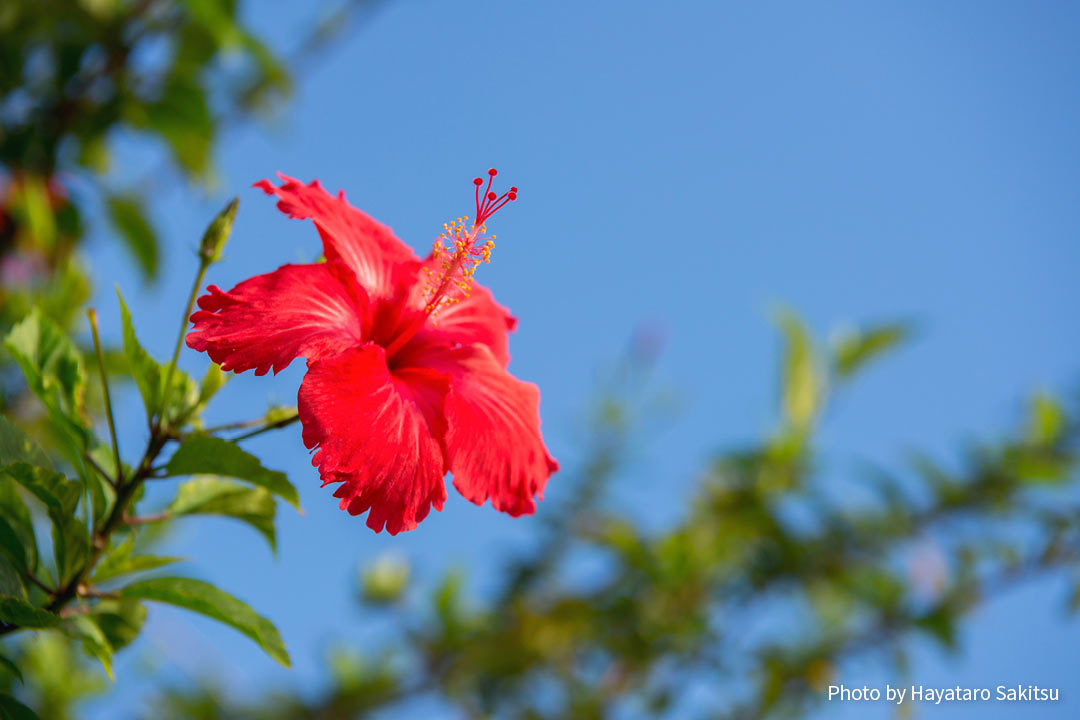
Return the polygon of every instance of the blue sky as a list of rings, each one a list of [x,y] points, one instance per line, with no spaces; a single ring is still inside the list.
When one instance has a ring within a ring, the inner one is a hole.
[[[495,259],[477,275],[521,320],[511,344],[512,372],[541,386],[545,434],[552,452],[570,469],[578,453],[573,437],[597,373],[643,321],[664,325],[669,341],[659,369],[681,395],[683,411],[666,431],[648,439],[641,463],[613,491],[613,501],[659,525],[676,518],[710,454],[769,430],[775,418],[776,336],[768,311],[782,302],[800,311],[821,336],[841,324],[904,317],[920,323],[919,339],[866,375],[832,413],[822,435],[825,455],[840,476],[863,458],[899,463],[913,446],[948,455],[968,438],[1004,431],[1017,417],[1023,397],[1039,387],[1069,388],[1080,369],[1076,320],[1080,219],[1080,48],[1075,41],[1080,9],[1066,2],[835,3],[451,3],[391,1],[302,78],[294,101],[272,126],[231,130],[219,145],[219,191],[208,195],[162,175],[155,209],[167,241],[165,281],[144,289],[126,259],[100,236],[90,249],[105,334],[119,336],[112,284],[121,284],[147,346],[166,357],[194,266],[193,249],[209,217],[234,193],[242,205],[225,261],[207,279],[224,287],[284,263],[315,259],[320,245],[311,225],[286,220],[251,183],[278,170],[306,180],[316,176],[424,251],[446,221],[471,211],[472,178],[491,165],[521,190],[518,202],[497,216]],[[322,651],[335,640],[369,643],[387,629],[353,603],[357,564],[389,551],[409,559],[422,579],[465,566],[481,594],[507,550],[526,546],[538,523],[475,507],[455,496],[416,531],[392,538],[337,510],[293,428],[250,444],[269,466],[287,471],[300,490],[305,516],[281,508],[278,558],[249,530],[222,520],[192,520],[171,543],[197,573],[248,600],[280,626],[295,661],[292,672],[277,668],[243,637],[169,608],[154,606],[146,635],[118,667],[117,699],[132,709],[145,690],[136,669],[140,653],[162,653],[173,676],[221,674],[245,694],[282,682],[314,690],[322,684]],[[926,685],[1035,683],[1074,688],[1080,622],[1061,619],[1063,584],[1050,582],[1021,589],[977,611],[963,633],[964,653],[952,659],[921,651],[912,677]],[[239,375],[221,395],[212,418],[224,421],[256,415],[270,399],[292,404],[304,365],[298,362],[275,378]],[[281,2],[247,5],[252,22],[282,53],[295,45],[310,12]],[[137,396],[121,397],[123,444],[132,453],[142,440]],[[157,155],[138,142],[124,142],[125,168],[157,168]],[[1005,707],[927,709],[925,717],[991,717]],[[874,665],[853,665],[839,679],[852,684],[889,680]],[[1080,700],[1065,692],[1061,703],[1024,716],[1080,716]],[[825,709],[823,716],[888,717],[883,705]],[[188,351],[185,366],[201,371],[206,359]],[[115,718],[116,704],[101,704],[94,716]]]

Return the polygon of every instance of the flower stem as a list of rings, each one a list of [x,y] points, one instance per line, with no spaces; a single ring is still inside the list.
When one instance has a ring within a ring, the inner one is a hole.
[[[166,377],[161,392],[162,396],[154,427],[159,430],[165,423],[165,416],[170,394],[172,382],[191,314],[197,298],[198,293],[210,261],[200,254],[200,264],[188,299],[172,357],[166,373]]]
[[[122,463],[119,451],[118,440],[113,412],[104,356],[99,335],[96,309],[90,308],[87,313],[92,333],[94,345],[100,373],[103,393],[104,403],[116,469],[115,481],[109,482],[115,486],[123,483],[123,476]]]

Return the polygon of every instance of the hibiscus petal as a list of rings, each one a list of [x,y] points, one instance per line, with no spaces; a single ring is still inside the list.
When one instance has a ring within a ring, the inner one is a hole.
[[[517,320],[508,309],[497,302],[490,290],[474,281],[469,297],[456,294],[457,301],[439,309],[433,318],[429,319],[413,341],[413,347],[423,352],[423,348],[438,345],[447,346],[481,344],[487,346],[505,369],[510,360],[509,347],[509,333],[517,329]],[[430,255],[410,279],[413,283],[410,299],[410,306],[420,309],[426,306],[425,290],[428,279],[428,270],[436,267],[437,263]]]
[[[188,346],[198,351],[206,351],[222,369],[240,372],[254,368],[256,375],[262,375],[272,368],[275,374],[302,355],[311,360],[363,343],[362,332],[368,305],[366,293],[357,283],[350,269],[339,261],[309,265],[286,265],[270,273],[253,277],[224,292],[214,285],[208,286],[208,294],[198,298],[199,310],[192,315],[193,329],[186,337]]]
[[[499,304],[488,289],[475,284],[469,297],[439,310],[435,318],[427,323],[418,340],[425,343],[443,340],[461,345],[482,344],[488,348],[504,369],[510,361],[508,333],[516,330],[517,320],[506,308]]]
[[[312,460],[325,484],[342,482],[334,495],[341,498],[341,508],[354,515],[369,511],[367,525],[378,533],[384,526],[391,535],[415,528],[428,514],[432,506],[441,511],[447,495],[444,480],[446,469],[442,440],[446,431],[441,409],[449,388],[446,375],[429,369],[410,369],[390,374],[382,347],[367,345],[311,364],[299,390],[298,405],[305,446],[317,450]]]
[[[268,179],[254,185],[279,198],[278,209],[295,219],[313,219],[322,239],[325,257],[329,260],[340,258],[352,269],[360,283],[372,298],[390,298],[393,293],[393,269],[399,264],[417,260],[415,253],[394,235],[391,229],[348,203],[342,190],[336,197],[327,193],[317,179],[307,185],[278,172],[283,184],[275,187]]]
[[[489,498],[496,509],[515,517],[535,512],[537,499],[541,499],[549,476],[559,469],[559,464],[548,453],[540,431],[539,390],[536,385],[518,380],[508,373],[486,346],[480,344],[429,354],[425,359],[426,366],[448,373],[451,378],[451,391],[446,401],[447,434],[446,439],[447,456],[455,488],[471,502],[481,505]]]

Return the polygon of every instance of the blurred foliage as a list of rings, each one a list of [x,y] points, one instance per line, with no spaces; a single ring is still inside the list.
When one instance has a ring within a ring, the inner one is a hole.
[[[950,652],[958,650],[958,625],[975,606],[1016,583],[1051,573],[1075,579],[1080,563],[1080,502],[1077,491],[1080,419],[1049,395],[1037,395],[1021,430],[995,442],[971,445],[953,468],[919,455],[899,473],[859,465],[851,478],[837,477],[838,464],[816,450],[815,434],[833,394],[846,391],[850,381],[909,333],[904,325],[886,325],[844,335],[826,352],[794,315],[783,313],[780,406],[776,431],[748,446],[722,452],[707,466],[680,519],[659,531],[645,532],[636,516],[613,511],[606,492],[632,469],[646,423],[658,417],[658,401],[647,380],[650,350],[642,344],[616,372],[595,407],[592,431],[583,437],[585,457],[567,496],[542,507],[544,530],[533,551],[508,562],[499,591],[479,602],[467,597],[463,576],[451,573],[433,589],[408,588],[408,565],[380,558],[360,578],[369,617],[401,630],[382,650],[337,648],[329,661],[329,687],[320,693],[276,691],[255,704],[238,703],[216,679],[163,691],[146,718],[346,720],[390,708],[407,715],[410,701],[436,702],[446,716],[519,718],[694,717],[753,718],[801,716],[821,701],[847,661],[869,653],[902,677],[913,642],[920,637]],[[594,571],[581,578],[582,559]]]
[[[273,107],[291,91],[293,69],[348,25],[349,14],[372,4],[371,0],[352,0],[318,4],[317,19],[307,36],[297,37],[296,55],[284,58],[264,44],[245,23],[237,0],[4,0],[0,5],[0,334],[36,307],[63,329],[71,329],[90,294],[90,279],[77,253],[90,225],[106,221],[109,231],[98,234],[120,241],[146,280],[154,280],[161,270],[162,247],[157,225],[147,210],[151,194],[166,187],[162,180],[172,174],[205,187],[213,180],[213,149],[227,122]],[[138,169],[115,167],[117,141],[138,138],[161,149],[159,164]],[[23,387],[14,369],[0,364],[0,410],[18,410]]]

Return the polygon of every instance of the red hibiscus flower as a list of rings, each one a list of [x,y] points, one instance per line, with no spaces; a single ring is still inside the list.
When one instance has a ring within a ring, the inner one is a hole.
[[[303,355],[308,369],[299,389],[298,408],[304,445],[312,451],[324,485],[340,483],[334,494],[352,515],[368,512],[367,526],[393,534],[415,528],[433,506],[440,511],[446,498],[445,475],[452,472],[454,485],[465,498],[480,505],[490,498],[494,507],[513,516],[533,513],[547,481],[559,466],[547,451],[540,432],[539,390],[509,374],[508,334],[517,322],[472,276],[478,264],[489,261],[494,237],[487,235],[485,223],[495,211],[516,198],[516,187],[501,196],[491,191],[493,168],[486,187],[476,178],[476,215],[447,225],[427,259],[421,260],[385,226],[346,202],[343,192],[331,197],[316,180],[307,186],[282,174],[280,187],[263,180],[255,186],[279,198],[278,208],[292,218],[312,219],[322,239],[325,263],[290,265],[243,281],[227,293],[212,285],[200,300],[186,344],[207,354],[225,370],[276,373]]]

